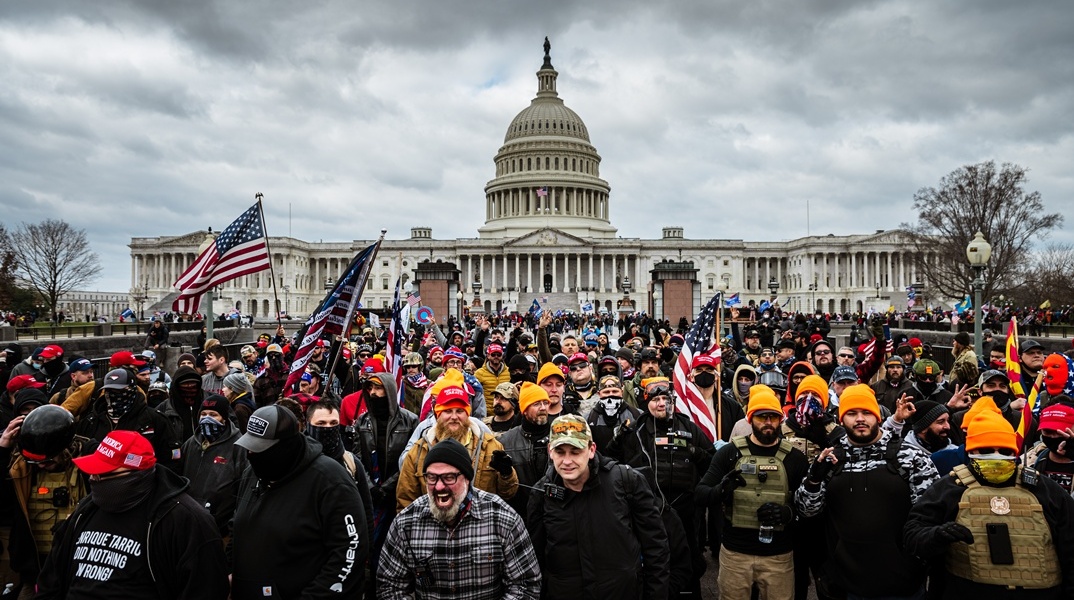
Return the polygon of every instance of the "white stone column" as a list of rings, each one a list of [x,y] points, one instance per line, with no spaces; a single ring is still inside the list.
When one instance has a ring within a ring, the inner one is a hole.
[[[605,280],[605,255],[600,253],[599,260],[599,289],[601,293],[606,293]]]
[[[527,253],[527,282],[528,280],[527,287],[529,293],[534,293],[533,280],[533,253]]]
[[[520,255],[517,253],[514,254],[515,262],[515,268],[514,287],[516,294],[516,298],[520,290],[521,281],[520,274]]]
[[[593,263],[594,255],[591,248],[588,257],[588,278],[586,286],[591,292],[594,288],[594,267]]]

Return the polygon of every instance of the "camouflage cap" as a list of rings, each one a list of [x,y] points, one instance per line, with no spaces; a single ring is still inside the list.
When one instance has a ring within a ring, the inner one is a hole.
[[[568,444],[580,449],[587,449],[592,441],[592,434],[588,423],[578,415],[567,414],[557,417],[551,424],[550,429],[549,448],[553,449],[559,445]]]

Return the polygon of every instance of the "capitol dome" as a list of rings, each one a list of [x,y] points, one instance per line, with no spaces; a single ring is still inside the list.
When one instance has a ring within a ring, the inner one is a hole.
[[[495,156],[496,176],[486,186],[486,220],[478,235],[483,238],[515,238],[541,228],[549,227],[584,238],[611,238],[616,232],[609,219],[609,184],[599,177],[600,156],[590,141],[588,130],[581,118],[560,99],[556,87],[558,73],[551,64],[550,45],[546,37],[543,65],[537,73],[538,89],[529,106],[517,114],[508,127],[503,144]]]

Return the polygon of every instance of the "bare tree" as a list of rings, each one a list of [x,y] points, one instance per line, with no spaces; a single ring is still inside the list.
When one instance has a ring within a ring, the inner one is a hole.
[[[14,308],[17,286],[15,276],[16,258],[11,246],[11,241],[4,225],[0,223],[0,309],[10,309]]]
[[[938,187],[921,188],[914,196],[913,208],[917,213],[918,222],[902,225],[910,234],[919,257],[931,252],[937,258],[933,261],[918,261],[918,272],[924,274],[931,289],[939,296],[961,298],[968,292],[974,275],[966,257],[966,247],[977,231],[981,231],[992,247],[992,256],[984,275],[984,297],[989,298],[995,289],[1010,289],[1027,262],[1031,241],[1039,241],[1062,223],[1063,218],[1059,213],[1045,214],[1040,193],[1024,191],[1027,169],[1006,162],[998,170],[993,160],[962,167],[944,177]]]
[[[11,234],[12,246],[17,262],[17,271],[40,296],[48,306],[51,315],[55,318],[57,303],[65,293],[86,285],[96,279],[101,270],[98,257],[90,248],[84,230],[72,228],[66,221],[49,219],[39,224],[23,224]]]
[[[1050,245],[1044,250],[1032,253],[1029,261],[1022,270],[1016,286],[1008,290],[1007,294],[1016,305],[1039,306],[1047,301],[1054,307],[1066,305],[1074,305],[1074,282],[1071,278],[1071,265],[1074,265],[1074,245]]]

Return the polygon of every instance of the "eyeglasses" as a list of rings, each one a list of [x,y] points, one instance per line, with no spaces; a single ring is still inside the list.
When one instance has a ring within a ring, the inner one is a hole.
[[[419,369],[420,367],[420,365],[405,365],[405,368],[408,369]]]
[[[841,358],[847,358],[851,359],[855,358],[855,356],[850,354],[839,354],[838,357]]]
[[[752,418],[763,422],[772,421],[778,422],[782,420],[782,415],[777,413],[769,412],[765,412],[767,413],[754,414]]]
[[[454,472],[452,473],[435,474],[433,473],[425,473],[423,476],[427,486],[431,487],[435,486],[438,481],[442,482],[446,485],[450,486],[455,484],[462,472]]]

